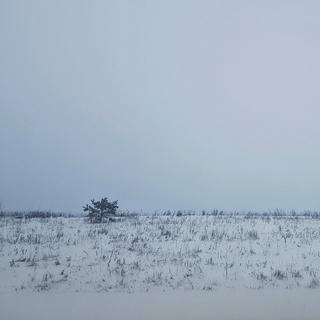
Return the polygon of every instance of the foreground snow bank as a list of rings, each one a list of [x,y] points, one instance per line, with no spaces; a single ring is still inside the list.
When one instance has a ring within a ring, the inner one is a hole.
[[[267,320],[273,319],[308,320],[319,319],[320,307],[317,291],[304,289],[288,290],[280,289],[251,290],[247,289],[221,289],[210,292],[184,292],[176,291],[168,293],[136,294],[117,293],[87,294],[61,294],[45,293],[28,295],[24,293],[16,294],[0,294],[0,318],[6,320],[54,320],[58,319],[81,320],[91,319],[96,320],[127,320],[162,319],[186,320],[190,319],[248,320],[252,319]]]

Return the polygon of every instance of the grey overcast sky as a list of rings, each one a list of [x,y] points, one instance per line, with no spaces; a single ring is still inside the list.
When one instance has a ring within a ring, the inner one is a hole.
[[[229,210],[320,209],[320,1],[201,1],[164,1],[96,1],[21,1],[1,0],[0,6],[0,201],[6,210],[49,209],[77,213],[89,199],[105,196],[119,200],[121,209],[152,211],[158,209],[203,209],[216,208]]]

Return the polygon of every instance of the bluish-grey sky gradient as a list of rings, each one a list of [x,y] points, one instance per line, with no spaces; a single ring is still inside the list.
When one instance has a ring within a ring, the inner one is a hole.
[[[229,210],[320,209],[320,89],[320,3],[315,1],[90,1],[18,1],[3,0],[0,4],[0,200],[6,210],[46,209],[76,212],[90,199],[105,196],[118,200],[122,209],[151,211],[162,209],[203,209],[216,208]]]

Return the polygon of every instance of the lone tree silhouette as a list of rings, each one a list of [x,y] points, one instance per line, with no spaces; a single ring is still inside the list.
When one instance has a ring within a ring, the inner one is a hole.
[[[88,216],[91,223],[101,223],[105,221],[105,220],[109,220],[111,217],[116,215],[116,211],[118,207],[118,201],[114,201],[112,202],[108,201],[107,197],[106,197],[104,198],[103,198],[99,201],[91,200],[91,204],[87,204],[83,206],[83,210],[84,212],[88,212]]]

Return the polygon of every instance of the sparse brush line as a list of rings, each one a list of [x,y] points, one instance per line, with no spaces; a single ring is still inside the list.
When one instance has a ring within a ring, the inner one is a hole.
[[[228,217],[266,218],[270,217],[277,218],[305,218],[320,219],[320,211],[316,211],[306,210],[302,212],[278,210],[263,212],[243,211],[239,212],[237,211],[209,210],[205,211],[179,210],[169,210],[167,211],[145,212],[139,212],[121,211],[117,213],[116,217],[121,218],[150,217],[165,217],[176,216],[180,217],[185,216],[205,216]],[[58,218],[56,217],[74,218],[85,217],[84,213],[70,213],[46,211],[0,211],[0,217],[12,217],[18,219],[27,218],[25,219],[38,218]]]

